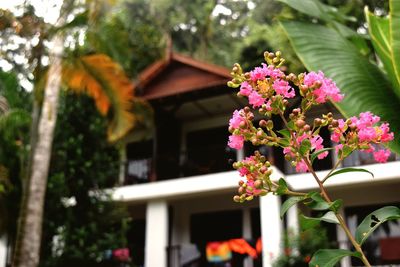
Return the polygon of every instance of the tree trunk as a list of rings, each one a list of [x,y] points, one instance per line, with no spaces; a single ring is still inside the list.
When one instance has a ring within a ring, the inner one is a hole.
[[[39,120],[37,143],[33,152],[33,159],[30,179],[24,194],[27,194],[23,198],[24,203],[21,203],[20,220],[20,228],[18,231],[17,242],[15,246],[15,251],[13,265],[15,267],[34,267],[38,266],[40,253],[40,247],[42,231],[42,224],[44,201],[51,153],[51,149],[57,116],[57,110],[61,79],[61,55],[63,51],[63,40],[62,36],[59,32],[53,39],[53,48],[50,55],[50,67],[44,94],[44,98],[42,106],[41,116]]]

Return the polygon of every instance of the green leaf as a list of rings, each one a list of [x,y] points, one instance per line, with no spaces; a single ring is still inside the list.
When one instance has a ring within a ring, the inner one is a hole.
[[[400,208],[393,206],[387,206],[373,212],[366,217],[356,229],[355,238],[357,242],[361,245],[370,235],[373,231],[383,223],[389,220],[395,220],[400,219]]]
[[[342,206],[343,204],[343,200],[339,199],[337,200],[336,200],[330,204],[330,208],[334,213],[335,211],[335,213],[339,211],[339,210]]]
[[[330,22],[334,22],[334,20],[343,21],[347,20],[354,21],[354,17],[349,17],[339,12],[337,8],[322,3],[318,0],[304,0],[300,1],[296,0],[278,0],[281,2],[286,4],[292,8],[300,12],[313,17],[326,21]]]
[[[286,194],[287,190],[288,192],[288,187],[286,181],[282,178],[280,178],[278,182],[278,188],[276,190],[276,194],[278,195],[282,195]]]
[[[282,129],[277,132],[279,133],[286,138],[290,138],[290,131],[287,129]]]
[[[313,256],[309,264],[309,266],[314,267],[333,267],[343,258],[347,256],[352,256],[359,257],[359,254],[348,250],[338,249],[319,249]]]
[[[299,151],[302,156],[306,155],[307,153],[311,148],[311,143],[309,139],[306,139],[302,141],[300,147]]]
[[[287,199],[282,205],[280,211],[280,217],[282,218],[289,209],[291,207],[299,202],[303,201],[306,197],[302,196],[295,196]]]
[[[326,213],[323,216],[318,218],[305,216],[303,215],[300,216],[301,223],[303,230],[306,230],[314,227],[320,223],[320,221],[326,221],[324,222],[339,224],[339,222],[334,213],[335,212],[330,211]]]
[[[319,150],[318,150],[312,153],[310,158],[311,162],[312,164],[313,162],[317,157],[319,155],[327,151],[333,150],[333,148],[324,148]]]
[[[328,177],[330,177],[340,174],[350,172],[364,172],[369,173],[373,178],[374,176],[375,175],[371,172],[365,169],[359,168],[355,168],[349,167],[347,168],[343,168],[338,170],[331,173]]]
[[[326,202],[318,192],[312,192],[307,195],[313,200],[310,202],[306,203],[307,206],[312,209],[317,210],[326,210],[330,208],[330,204]]]
[[[400,104],[400,100],[394,92],[390,83],[384,74],[378,67],[370,62],[368,58],[364,57],[352,43],[341,35],[335,30],[324,26],[307,23],[288,21],[281,22],[293,46],[296,53],[309,71],[315,71],[322,70],[326,76],[332,79],[338,86],[345,95],[343,101],[335,104],[339,111],[347,117],[358,115],[361,112],[370,111],[381,116],[382,120],[389,122],[393,132],[400,132],[400,118],[398,115]],[[400,135],[396,135],[394,140],[391,144],[391,148],[400,153]]]
[[[389,18],[382,18],[374,15],[373,13],[369,12],[367,6],[365,9],[365,15],[368,25],[368,29],[371,40],[374,48],[380,59],[381,60],[390,80],[394,86],[399,89],[395,91],[399,94],[400,86],[398,79],[397,81],[395,70],[393,64],[391,52],[390,27],[389,22]]]
[[[390,49],[392,61],[396,79],[397,79],[397,84],[400,84],[400,26],[399,28],[400,22],[400,2],[397,0],[390,0],[389,2],[390,10],[389,17],[390,33],[390,37],[391,49]],[[400,95],[400,86],[398,89],[398,95]]]

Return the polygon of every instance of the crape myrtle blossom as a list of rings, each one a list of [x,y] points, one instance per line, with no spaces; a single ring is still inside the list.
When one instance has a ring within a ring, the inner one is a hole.
[[[281,147],[285,158],[294,166],[297,172],[313,172],[313,164],[317,161],[326,158],[331,150],[339,155],[337,160],[341,161],[355,150],[360,150],[366,153],[372,153],[377,162],[386,162],[391,152],[383,147],[394,138],[388,123],[380,123],[380,118],[370,112],[361,113],[359,117],[352,117],[346,120],[334,118],[332,113],[324,114],[314,119],[312,124],[306,119],[307,111],[313,107],[329,101],[338,102],[342,100],[344,96],[334,82],[321,71],[305,73],[299,75],[291,74],[286,75],[279,67],[283,61],[279,54],[265,53],[265,59],[268,64],[264,64],[247,73],[243,73],[239,64],[235,64],[232,73],[233,79],[227,85],[239,89],[238,96],[247,97],[250,107],[234,111],[233,115],[229,122],[229,130],[231,134],[228,144],[231,148],[241,149],[245,142],[250,142],[254,145],[263,145]],[[234,164],[240,175],[247,178],[239,183],[239,194],[235,200],[240,202],[261,194],[274,189],[274,184],[264,173],[269,169],[264,165],[265,161],[260,161],[260,156],[256,154]],[[324,140],[320,134],[321,128],[327,128],[331,133],[330,139],[334,144],[333,149],[323,147]],[[289,112],[286,110],[292,98],[298,98],[300,105]],[[273,116],[278,116],[285,129],[274,129]],[[257,111],[264,118],[258,122],[258,126],[253,124],[254,115],[251,107]]]
[[[340,102],[344,97],[334,82],[321,71],[286,75],[280,68],[284,60],[279,52],[274,53],[264,52],[264,58],[267,63],[245,74],[239,64],[235,64],[231,72],[233,79],[227,85],[234,88],[240,88],[238,96],[247,97],[250,106],[234,112],[229,122],[229,130],[230,134],[228,145],[237,149],[243,148],[243,142],[250,142],[255,146],[265,145],[282,148],[285,160],[290,162],[297,172],[310,172],[310,177],[314,179],[319,188],[315,191],[305,192],[293,190],[284,178],[271,180],[272,169],[265,156],[258,151],[243,160],[235,162],[233,166],[239,173],[241,178],[237,192],[233,199],[240,203],[251,200],[255,197],[270,194],[288,196],[281,208],[280,214],[282,218],[291,206],[300,202],[311,208],[321,210],[326,214],[321,217],[309,219],[320,220],[330,217],[329,221],[340,225],[365,266],[371,266],[361,247],[361,242],[356,239],[367,238],[367,234],[375,225],[368,226],[370,218],[384,214],[390,214],[395,217],[400,210],[396,207],[388,207],[381,213],[376,213],[384,209],[373,212],[358,226],[355,237],[351,233],[348,226],[340,213],[342,202],[331,198],[325,186],[325,182],[332,177],[347,172],[366,172],[372,174],[369,170],[358,168],[345,168],[337,170],[344,159],[356,150],[372,154],[377,162],[386,162],[392,153],[386,148],[388,143],[394,139],[394,134],[390,130],[389,124],[381,121],[380,117],[369,112],[364,112],[357,116],[346,119],[335,119],[332,112],[315,116],[310,119],[309,114],[314,114],[318,109],[309,112],[313,107],[328,102]],[[309,261],[311,266],[325,266],[330,261],[333,265],[339,260],[337,250],[319,250]],[[337,161],[327,173],[316,172],[314,164],[327,157],[329,153],[337,153]],[[330,131],[333,147],[324,147],[324,140],[320,134],[326,130]],[[262,118],[257,122],[253,122],[254,117],[251,107],[257,111]],[[340,250],[340,256],[344,251]]]
[[[347,145],[347,147],[353,148],[353,150],[358,149],[366,153],[372,153],[376,161],[381,163],[386,162],[390,155],[390,150],[382,148],[378,150],[375,149],[378,148],[394,139],[394,134],[390,130],[388,123],[382,123],[381,125],[377,125],[380,121],[380,117],[369,112],[362,112],[359,117],[352,117],[345,122],[344,120],[338,120],[338,126],[332,131],[331,140],[341,145],[338,151],[342,150],[344,144],[352,142],[352,146]]]
[[[304,85],[310,88],[315,87],[312,92],[314,96],[317,103],[324,103],[330,100],[334,102],[339,102],[344,98],[343,94],[341,94],[339,89],[334,82],[330,79],[325,77],[323,72],[319,71],[318,73],[314,72],[306,73],[304,76]]]

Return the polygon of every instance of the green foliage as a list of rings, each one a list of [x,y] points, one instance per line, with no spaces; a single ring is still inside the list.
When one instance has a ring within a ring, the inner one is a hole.
[[[27,146],[30,121],[30,116],[26,110],[30,107],[29,94],[20,87],[15,74],[10,72],[7,73],[0,71],[0,96],[1,100],[0,127],[0,235],[7,232],[12,238],[16,231],[16,221],[19,209],[19,200],[21,193],[21,178],[23,174],[23,168],[27,155]]]
[[[366,217],[357,228],[355,235],[356,240],[360,245],[363,244],[372,233],[378,227],[388,220],[396,220],[400,219],[400,208],[393,206],[387,206],[373,212]]]
[[[53,149],[49,180],[47,189],[44,228],[41,266],[90,266],[101,260],[106,250],[126,247],[127,243],[126,236],[128,215],[125,209],[109,199],[110,195],[100,189],[113,187],[119,175],[119,155],[116,148],[106,142],[106,121],[97,111],[92,100],[85,96],[78,96],[66,93],[60,107]],[[56,236],[58,241],[54,242]]]
[[[388,81],[395,81],[397,76],[396,72],[397,60],[396,56],[387,57],[384,52],[388,50],[392,53],[398,51],[397,38],[400,39],[396,32],[398,27],[391,30],[393,35],[388,38],[382,38],[388,34],[388,26],[384,19],[376,18],[367,12],[369,18],[372,41],[383,63],[385,70],[380,69],[376,62],[372,62],[360,51],[360,47],[355,44],[354,39],[359,41],[361,36],[352,34],[344,30],[346,26],[336,17],[325,16],[325,25],[293,21],[283,21],[282,25],[289,37],[296,52],[306,67],[310,70],[316,71],[321,70],[336,82],[346,96],[345,100],[336,105],[345,116],[352,116],[364,111],[368,110],[381,115],[383,121],[388,121],[395,132],[400,132],[400,121],[396,111],[400,105],[400,99],[396,93],[396,83]],[[395,152],[400,152],[400,137],[398,134],[390,146]],[[393,1],[391,5],[391,14],[389,18],[389,22],[400,13]],[[314,16],[311,10],[298,9],[298,11]],[[381,31],[381,35],[377,35],[377,28]],[[296,1],[287,0],[291,5]]]
[[[360,254],[356,253],[346,250],[340,249],[320,249],[314,254],[309,266],[314,267],[322,266],[327,267],[333,267],[343,258],[347,256],[353,256],[358,257],[359,255]]]
[[[91,50],[93,49],[98,52],[106,54],[121,65],[126,73],[131,77],[135,77],[146,67],[155,61],[161,58],[164,51],[165,42],[160,25],[157,24],[157,21],[150,16],[151,12],[149,3],[141,1],[130,2],[122,3],[118,11],[98,21],[97,25],[89,30],[87,36],[88,43],[86,49]]]
[[[289,267],[293,266],[300,267],[307,267],[312,255],[315,251],[322,248],[330,248],[330,244],[328,239],[326,230],[318,225],[316,227],[295,235],[289,232],[285,234],[284,247],[284,253],[278,257],[278,258],[273,264],[274,267]]]

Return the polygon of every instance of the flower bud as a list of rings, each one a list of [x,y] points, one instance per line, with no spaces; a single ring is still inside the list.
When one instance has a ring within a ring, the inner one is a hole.
[[[322,84],[321,81],[317,81],[313,84],[313,88],[320,88]]]
[[[267,122],[264,120],[260,120],[259,125],[261,127],[267,127]]]
[[[247,106],[245,107],[243,108],[245,109],[243,109],[245,113],[246,113],[250,112],[250,108]]]
[[[305,126],[304,124],[303,130],[306,132],[310,131],[311,128],[310,125],[306,124]]]
[[[239,186],[242,186],[244,183],[243,179],[242,181],[241,179],[238,183]]]
[[[260,180],[256,180],[254,183],[255,188],[258,189],[262,188],[263,182]]]
[[[314,123],[317,127],[318,126],[322,125],[322,120],[320,118],[316,118],[315,120],[314,118]]]
[[[246,128],[246,122],[245,121],[241,121],[239,124],[239,127],[242,129]]]
[[[238,193],[241,195],[245,193],[246,189],[243,187],[239,187],[238,189]]]
[[[338,121],[334,119],[333,121],[332,119],[331,125],[334,127],[338,127],[339,125]]]
[[[304,125],[305,127],[305,121],[301,119],[298,119],[295,123],[298,128],[303,128]]]
[[[236,202],[240,202],[240,196],[238,195],[236,195],[233,197],[233,201]]]
[[[254,197],[252,195],[245,198],[247,201],[250,201],[254,199]]]

